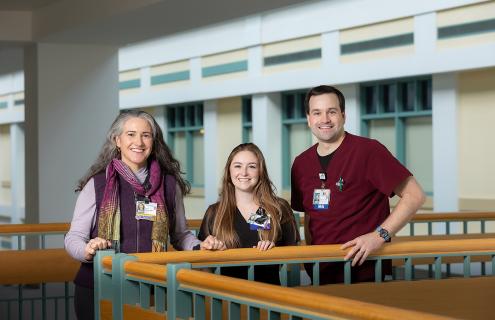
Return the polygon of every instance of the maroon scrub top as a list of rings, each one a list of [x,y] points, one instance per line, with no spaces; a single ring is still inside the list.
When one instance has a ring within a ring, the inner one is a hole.
[[[326,171],[327,177],[325,187],[331,189],[329,209],[320,210],[314,209],[312,203],[314,189],[320,188],[322,183],[317,174],[322,171],[317,152],[317,143],[299,155],[294,161],[291,174],[291,205],[294,210],[304,212],[310,216],[310,223],[309,228],[312,238],[312,244],[335,244],[344,243],[361,235],[371,232],[384,221],[390,212],[388,197],[394,196],[393,190],[408,177],[412,175],[382,144],[375,140],[353,135],[346,132],[343,142],[335,151]],[[340,178],[344,181],[341,191],[337,185]]]

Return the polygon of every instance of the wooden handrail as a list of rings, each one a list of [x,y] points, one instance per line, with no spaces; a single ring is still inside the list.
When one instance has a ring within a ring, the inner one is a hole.
[[[495,212],[450,212],[444,213],[440,212],[438,213],[419,213],[414,216],[411,221],[414,222],[425,222],[432,221],[430,222],[449,221],[463,221],[478,220],[482,219],[491,221],[495,219]],[[41,233],[48,233],[50,232],[59,233],[67,232],[70,227],[70,223],[42,223],[40,224],[6,224],[0,225],[0,234]],[[187,222],[190,229],[199,229],[201,225],[202,219],[188,219]],[[304,217],[300,217],[300,224],[304,225]]]
[[[176,274],[182,288],[197,290],[203,292],[215,293],[241,300],[262,301],[274,306],[282,307],[286,310],[307,312],[308,315],[326,318],[331,316],[355,319],[432,319],[450,319],[441,316],[391,307],[333,296],[311,292],[304,291],[304,299],[301,299],[301,291],[294,288],[283,287],[222,276],[194,270],[181,269]]]
[[[60,282],[68,282],[73,280],[79,268],[80,263],[69,256],[64,249],[45,249],[41,250],[24,250],[20,251],[14,250],[1,251],[2,260],[0,264],[0,284],[30,284]]]
[[[166,281],[167,279],[166,274],[167,276],[167,267],[163,265],[152,264],[140,262],[132,261],[126,261],[124,264],[124,269],[127,275],[136,277],[141,278],[145,278],[152,279],[155,281]]]
[[[415,214],[411,221],[414,222],[426,222],[430,221],[434,222],[443,221],[466,221],[482,219],[487,220],[495,220],[495,212],[459,212],[455,213],[449,212],[451,213],[421,213]]]
[[[238,249],[231,249],[224,251],[180,251],[161,253],[147,253],[131,254],[137,257],[139,262],[159,264],[176,263],[186,262],[198,264],[215,264],[219,263],[232,264],[245,262],[266,261],[277,261],[310,260],[329,258],[343,258],[347,252],[340,249],[340,245],[313,245],[311,246],[295,246],[277,247],[267,251],[260,251],[254,248]],[[429,254],[466,253],[489,253],[495,251],[495,238],[482,238],[477,239],[436,240],[430,241],[403,241],[395,243],[386,244],[371,256],[420,256]],[[112,262],[111,256],[107,256],[102,259],[102,263],[106,270],[111,270]]]
[[[6,224],[0,225],[0,234],[18,234],[23,233],[21,234],[38,233],[48,233],[52,232],[57,233],[63,233],[68,231],[70,227],[70,223],[41,223],[39,224]]]

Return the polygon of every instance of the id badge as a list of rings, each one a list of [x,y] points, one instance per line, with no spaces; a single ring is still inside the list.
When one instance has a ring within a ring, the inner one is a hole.
[[[156,220],[157,208],[157,203],[151,202],[146,203],[145,201],[136,201],[136,216],[135,216],[137,220],[145,220],[154,221]]]
[[[319,210],[329,209],[330,197],[330,189],[315,189],[313,195],[313,208]]]

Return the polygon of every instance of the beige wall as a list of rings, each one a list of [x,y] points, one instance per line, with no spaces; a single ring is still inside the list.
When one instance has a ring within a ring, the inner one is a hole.
[[[233,148],[242,142],[242,100],[239,96],[238,97],[230,98],[218,100],[218,110],[217,117],[218,129],[218,165],[217,163],[218,172],[222,175],[228,157]]]
[[[495,68],[464,72],[459,74],[458,90],[459,112],[459,196],[461,210],[495,210],[495,127],[494,123],[495,115]]]
[[[11,205],[11,191],[10,187],[11,181],[11,172],[10,174],[11,166],[11,155],[10,138],[10,134],[9,125],[0,125],[0,148],[1,152],[0,163],[0,205]]]

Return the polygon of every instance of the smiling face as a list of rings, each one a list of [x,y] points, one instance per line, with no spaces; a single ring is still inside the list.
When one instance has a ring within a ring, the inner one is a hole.
[[[326,93],[328,94],[323,94],[312,96],[309,101],[309,113],[307,116],[308,125],[312,132],[320,143],[331,143],[338,142],[344,133],[345,115],[341,110],[337,95],[332,93]]]
[[[253,152],[249,151],[240,151],[234,156],[230,165],[229,169],[231,180],[235,188],[236,192],[241,191],[248,192],[252,192],[259,180],[260,169],[259,168],[259,162],[256,156]]]
[[[152,129],[149,123],[144,119],[137,117],[133,117],[124,122],[122,133],[115,139],[117,147],[119,147],[121,151],[121,160],[134,172],[146,166],[148,157],[151,153],[153,145]]]

